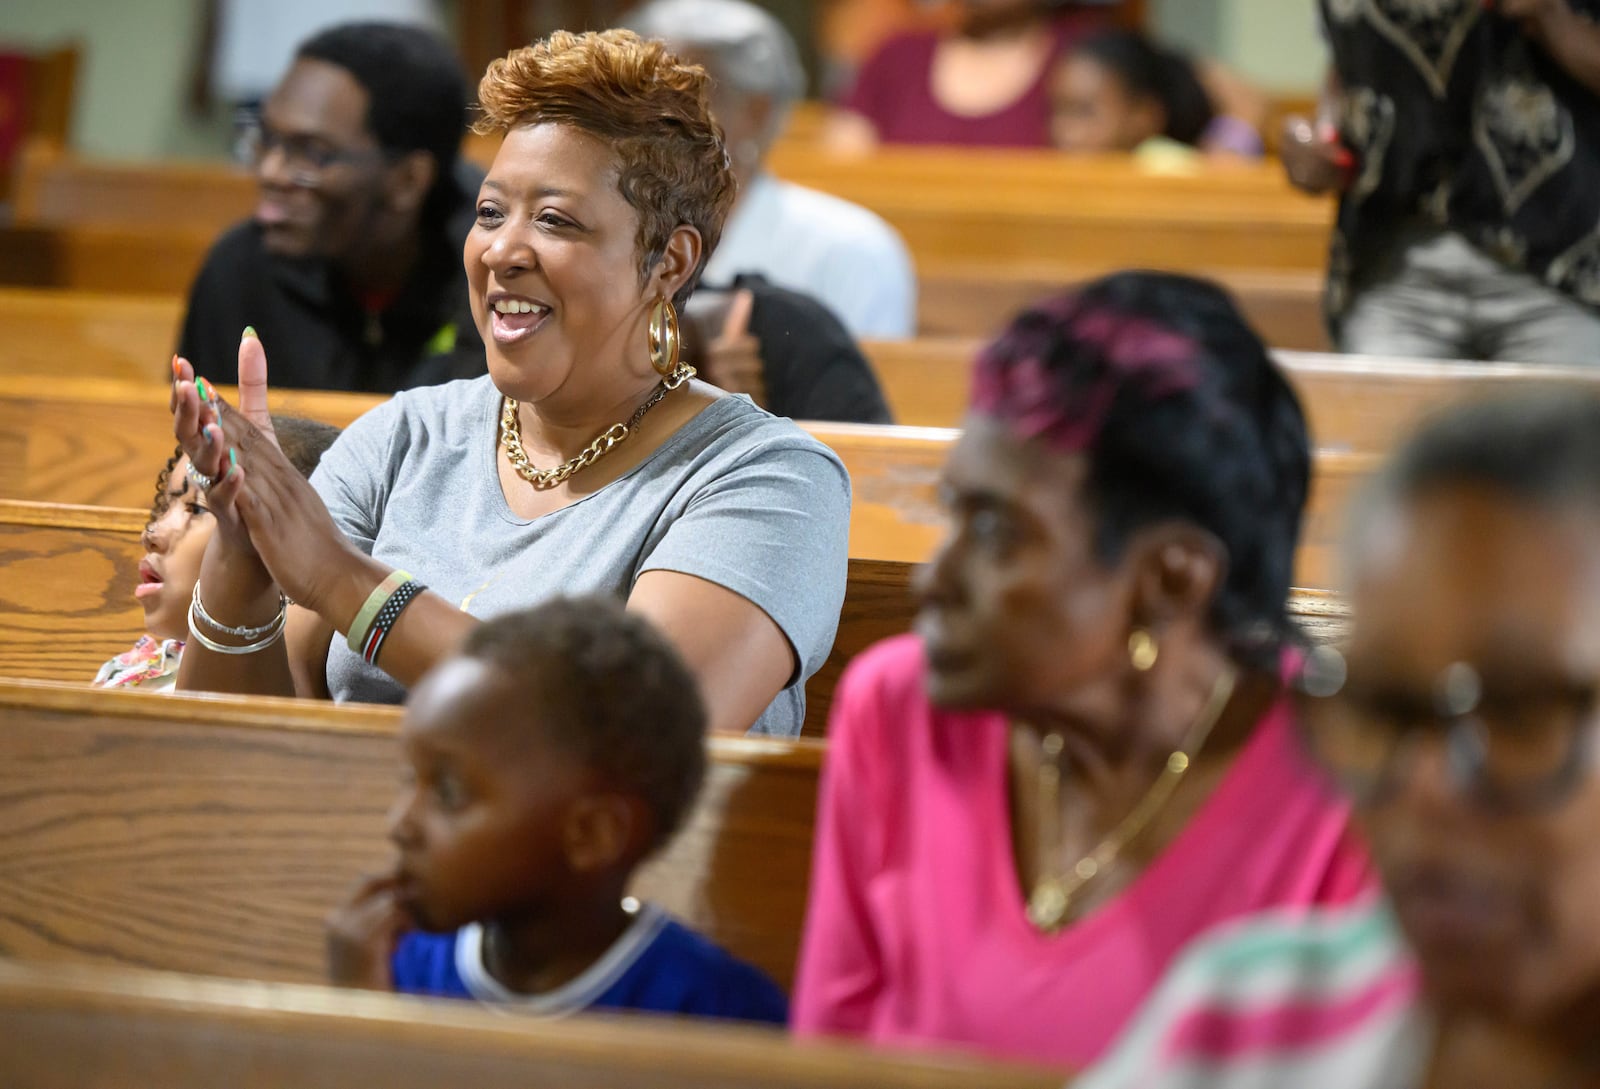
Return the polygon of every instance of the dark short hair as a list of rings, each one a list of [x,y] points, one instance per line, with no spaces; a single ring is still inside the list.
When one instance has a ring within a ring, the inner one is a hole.
[[[559,599],[484,622],[471,633],[461,650],[464,656],[493,665],[538,693],[529,704],[539,709],[534,717],[547,738],[615,786],[646,801],[655,822],[652,850],[663,846],[678,829],[696,797],[705,775],[707,716],[695,678],[671,644],[647,620],[627,611],[615,598],[595,595]]]
[[[424,220],[442,223],[461,195],[454,171],[460,145],[465,134],[472,100],[468,81],[450,43],[435,32],[420,26],[380,22],[357,22],[338,25],[320,32],[300,45],[295,57],[322,61],[343,68],[366,90],[368,98],[366,128],[386,152],[401,154],[421,149],[437,161],[437,175],[423,208]]]
[[[1306,422],[1296,395],[1228,294],[1215,284],[1183,276],[1130,271],[1102,279],[1028,309],[979,356],[973,390],[973,411],[996,418],[1021,436],[1088,459],[1087,495],[1096,517],[1096,549],[1103,562],[1115,562],[1136,530],[1162,521],[1182,520],[1210,532],[1227,551],[1227,575],[1211,607],[1211,625],[1237,659],[1270,670],[1284,642],[1296,633],[1286,607],[1312,464]]]
[[[1592,507],[1600,511],[1600,396],[1571,388],[1530,390],[1454,407],[1430,418],[1394,455],[1369,488],[1362,510],[1384,499],[1402,501],[1442,487],[1469,484],[1489,488],[1521,502],[1556,509]]]
[[[1145,35],[1125,29],[1112,29],[1091,35],[1074,46],[1070,55],[1087,57],[1114,74],[1132,97],[1154,100],[1161,105],[1166,116],[1165,136],[1180,143],[1196,146],[1215,117],[1215,109],[1191,61],[1181,53],[1161,46]]]

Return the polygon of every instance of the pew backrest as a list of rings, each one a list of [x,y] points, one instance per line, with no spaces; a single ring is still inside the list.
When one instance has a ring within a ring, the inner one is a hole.
[[[142,966],[224,976],[316,982],[323,976],[323,919],[364,873],[381,872],[391,861],[385,822],[399,782],[398,709],[286,699],[146,694],[4,679],[0,688],[0,955]],[[786,984],[792,975],[808,877],[820,745],[716,737],[706,787],[680,836],[638,875],[634,893],[662,905]]]
[[[302,985],[211,979],[146,971],[0,962],[0,1062],[8,1089],[102,1089],[107,1086],[140,1086],[164,1089],[345,1089],[353,1085],[429,1089],[466,1083],[478,1089],[742,1089],[757,1085],[777,1089],[1042,1089],[1061,1084],[1062,1073],[951,1056],[893,1055],[842,1044],[794,1044],[770,1029],[623,1015],[589,1016],[553,1021],[498,1014],[463,1002],[435,1001]]]

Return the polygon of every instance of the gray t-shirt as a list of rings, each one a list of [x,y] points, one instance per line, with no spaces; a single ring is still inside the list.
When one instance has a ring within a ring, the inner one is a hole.
[[[489,618],[559,595],[606,591],[625,599],[640,574],[654,569],[688,573],[725,587],[756,603],[785,633],[802,667],[754,725],[751,733],[795,736],[804,720],[804,683],[823,663],[834,639],[847,580],[850,478],[833,452],[787,420],[771,416],[742,397],[725,397],[709,405],[636,468],[592,495],[530,522],[513,515],[497,477],[496,444],[500,394],[486,377],[404,392],[354,422],[322,459],[311,480],[338,524],[359,547],[386,564],[406,570],[436,593],[475,616]],[[327,662],[328,687],[337,701],[400,702],[406,693],[396,680],[362,660],[336,635]]]

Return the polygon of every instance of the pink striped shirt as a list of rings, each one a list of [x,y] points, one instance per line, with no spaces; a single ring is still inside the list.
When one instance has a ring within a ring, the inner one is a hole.
[[[1008,727],[1001,714],[939,712],[923,696],[924,663],[920,641],[906,636],[878,645],[853,663],[836,692],[819,812],[810,902],[797,980],[792,1024],[802,1035],[837,1034],[908,1046],[952,1045],[990,1054],[1079,1068],[1099,1057],[1188,942],[1220,922],[1276,907],[1344,903],[1368,890],[1374,880],[1364,851],[1350,834],[1347,808],[1322,785],[1298,752],[1286,700],[1274,704],[1188,827],[1116,898],[1057,936],[1041,934],[1029,924],[1014,864],[1008,798]]]

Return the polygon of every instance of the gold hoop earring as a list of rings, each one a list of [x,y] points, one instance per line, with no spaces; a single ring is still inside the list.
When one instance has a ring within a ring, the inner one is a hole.
[[[1128,645],[1129,656],[1133,668],[1139,672],[1147,672],[1153,668],[1159,658],[1159,646],[1154,636],[1148,630],[1140,628],[1133,631],[1129,636]]]
[[[652,307],[649,319],[648,334],[651,363],[655,371],[664,378],[671,377],[678,368],[680,351],[679,326],[678,315],[670,300],[662,296]]]

